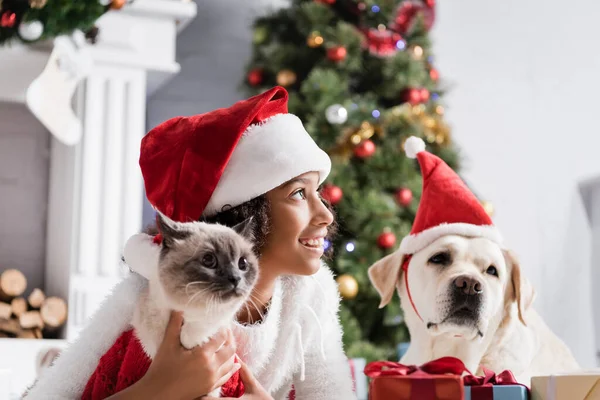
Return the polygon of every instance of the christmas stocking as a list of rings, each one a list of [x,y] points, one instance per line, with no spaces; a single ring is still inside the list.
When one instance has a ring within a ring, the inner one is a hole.
[[[26,104],[35,117],[59,140],[67,145],[74,145],[80,140],[82,133],[82,126],[81,122],[74,113],[71,107],[71,100],[79,82],[88,75],[92,65],[92,59],[88,50],[83,46],[78,46],[70,36],[59,36],[54,41],[54,47],[44,71],[30,85],[26,94]]]

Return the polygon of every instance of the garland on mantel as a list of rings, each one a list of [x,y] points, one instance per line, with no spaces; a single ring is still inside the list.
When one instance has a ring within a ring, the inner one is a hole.
[[[76,30],[82,30],[90,43],[95,43],[99,30],[93,25],[103,14],[112,9],[119,9],[132,0],[0,0],[0,46],[16,42],[30,44],[41,40],[52,39],[60,35],[69,34]]]

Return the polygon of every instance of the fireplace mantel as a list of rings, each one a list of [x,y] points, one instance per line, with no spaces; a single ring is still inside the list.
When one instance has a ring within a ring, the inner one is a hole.
[[[110,11],[97,21],[100,32],[97,44],[88,46],[96,64],[106,64],[128,68],[137,68],[146,71],[146,87],[148,96],[155,92],[160,86],[180,71],[180,66],[175,57],[177,35],[196,16],[197,8],[193,1],[179,0],[139,0],[118,11]],[[41,73],[47,62],[52,48],[52,42],[48,41],[29,46],[14,44],[0,49],[0,101],[24,103],[26,90],[30,83]]]

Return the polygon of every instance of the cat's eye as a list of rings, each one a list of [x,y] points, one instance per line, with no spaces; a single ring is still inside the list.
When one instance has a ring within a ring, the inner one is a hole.
[[[291,197],[299,200],[303,200],[306,199],[306,193],[305,189],[301,188],[303,189],[299,189],[292,194]]]
[[[432,264],[441,265],[449,265],[451,262],[451,257],[449,252],[441,252],[434,254],[428,261],[428,263]]]
[[[240,258],[238,262],[238,266],[241,271],[246,271],[247,269],[249,264],[246,258],[242,257],[243,258]]]
[[[202,261],[202,265],[208,268],[215,268],[217,264],[217,260],[214,254],[212,253],[208,253],[203,256]]]
[[[486,273],[494,276],[498,276],[498,274],[497,270],[495,266],[492,265],[487,268]]]

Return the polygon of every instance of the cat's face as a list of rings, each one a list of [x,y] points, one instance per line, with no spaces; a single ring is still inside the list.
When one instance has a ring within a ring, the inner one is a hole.
[[[163,238],[158,277],[161,285],[170,302],[177,308],[186,309],[211,306],[240,304],[248,298],[258,278],[258,261],[252,250],[251,235],[251,221],[246,221],[231,229],[221,225],[196,222],[183,224],[167,222],[159,218],[159,226]]]

